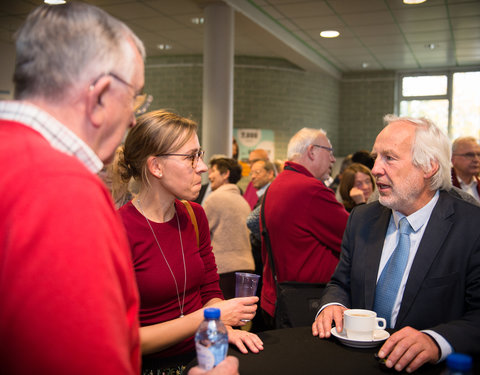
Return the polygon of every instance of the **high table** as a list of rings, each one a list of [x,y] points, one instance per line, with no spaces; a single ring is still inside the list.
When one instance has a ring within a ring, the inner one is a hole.
[[[301,327],[266,331],[257,334],[264,341],[264,350],[257,354],[251,353],[244,355],[231,345],[228,354],[235,356],[239,359],[240,367],[240,375],[268,375],[299,374],[303,375],[314,374],[328,374],[341,375],[346,374],[350,375],[355,374],[372,374],[399,373],[394,370],[385,368],[381,368],[374,355],[381,346],[374,348],[366,348],[358,349],[345,346],[334,337],[327,339],[322,339],[312,336],[311,327]],[[446,367],[444,362],[437,365],[426,364],[415,373],[422,374],[441,374]],[[479,372],[478,363],[475,359],[474,366],[475,374]]]

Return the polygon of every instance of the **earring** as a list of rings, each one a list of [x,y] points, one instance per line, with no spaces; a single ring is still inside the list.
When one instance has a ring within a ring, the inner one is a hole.
[[[158,173],[157,176],[158,177],[162,177],[162,173]]]

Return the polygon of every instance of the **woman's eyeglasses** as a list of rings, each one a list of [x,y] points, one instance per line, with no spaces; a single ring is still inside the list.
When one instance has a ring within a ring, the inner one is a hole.
[[[156,155],[157,157],[168,156],[182,156],[186,158],[184,159],[190,159],[191,161],[192,168],[194,169],[197,167],[199,160],[204,158],[205,152],[205,151],[201,149],[191,154],[170,153]]]

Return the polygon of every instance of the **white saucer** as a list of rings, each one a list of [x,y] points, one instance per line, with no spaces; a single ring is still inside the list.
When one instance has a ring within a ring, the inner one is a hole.
[[[351,339],[347,338],[345,331],[338,333],[335,326],[331,330],[331,334],[337,338],[340,342],[347,346],[358,348],[372,348],[377,346],[383,342],[391,336],[387,331],[383,330],[374,330],[374,339],[370,341],[356,340]]]

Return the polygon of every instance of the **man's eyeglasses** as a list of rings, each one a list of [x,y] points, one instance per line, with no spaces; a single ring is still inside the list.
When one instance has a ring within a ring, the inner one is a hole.
[[[332,156],[333,154],[334,148],[325,146],[314,144],[311,145],[315,147],[321,148],[328,151]]]
[[[480,160],[480,152],[467,152],[469,153],[459,154],[452,154],[455,156],[459,156],[464,157],[468,159],[473,160],[476,158],[479,158]]]
[[[145,93],[139,93],[134,95],[134,115],[139,116],[145,113],[153,100],[153,96]],[[98,80],[102,77],[107,75],[112,77],[121,83],[131,88],[135,91],[134,86],[126,81],[116,74],[112,72],[108,72],[103,74],[96,79],[94,81],[91,86],[95,85]]]
[[[194,169],[197,167],[199,160],[204,158],[205,152],[205,151],[200,149],[200,150],[191,154],[187,154],[171,153],[155,155],[158,157],[167,156],[182,156],[186,158],[184,159],[190,159],[191,161],[192,168]]]

